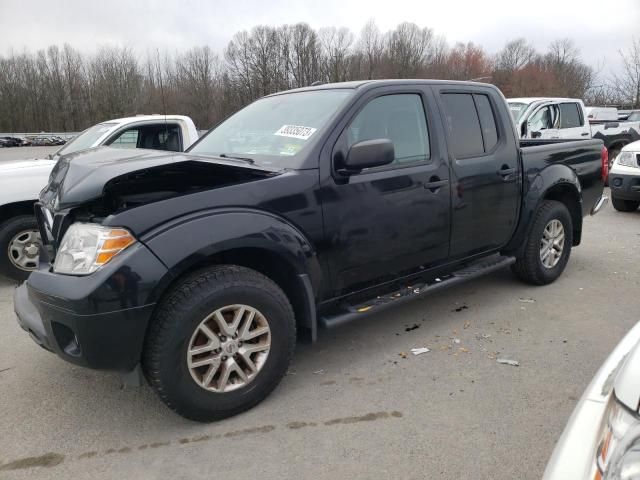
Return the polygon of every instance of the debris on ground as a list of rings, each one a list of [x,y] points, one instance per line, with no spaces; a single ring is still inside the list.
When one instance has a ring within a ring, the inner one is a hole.
[[[462,305],[451,311],[456,312],[460,312],[469,308],[468,307],[467,305]]]
[[[479,340],[485,340],[491,338],[491,335],[489,334],[482,334],[478,333],[477,335],[476,333],[476,339]]]
[[[314,371],[313,374],[319,375],[323,375],[325,372],[325,370],[323,369],[319,369],[321,370]]]
[[[430,352],[430,349],[426,347],[420,347],[418,348],[413,348],[409,351],[414,355],[419,355],[425,353]]]
[[[463,329],[468,329],[470,327],[471,323],[468,321],[464,323]]]
[[[405,352],[400,352],[399,355],[401,358],[406,359],[407,357],[407,353]]]
[[[467,348],[463,347],[461,347],[460,346],[459,351],[465,353],[470,353],[470,352]]]
[[[519,366],[519,362],[515,360],[504,358],[498,358],[496,363],[503,364],[517,367]]]
[[[458,338],[453,338],[452,341],[454,344],[460,344],[461,342],[462,341]]]
[[[408,332],[419,328],[420,326],[419,324],[415,323],[411,326],[407,326],[405,329],[405,332]]]
[[[519,298],[519,301],[523,303],[535,303],[535,299],[531,298]]]

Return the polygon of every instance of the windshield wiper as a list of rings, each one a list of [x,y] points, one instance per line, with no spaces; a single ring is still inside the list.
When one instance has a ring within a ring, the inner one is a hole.
[[[244,161],[251,164],[254,164],[255,162],[252,158],[236,156],[231,155],[224,153],[217,155],[221,158],[226,158],[239,160]]]

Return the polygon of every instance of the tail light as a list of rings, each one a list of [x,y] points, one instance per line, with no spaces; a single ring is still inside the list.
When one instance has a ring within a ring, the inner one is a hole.
[[[601,152],[601,162],[602,166],[601,171],[601,177],[604,182],[607,180],[609,171],[609,165],[608,152],[607,148],[603,146]]]

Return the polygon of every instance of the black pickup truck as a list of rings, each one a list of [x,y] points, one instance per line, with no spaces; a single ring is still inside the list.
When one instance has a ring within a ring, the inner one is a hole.
[[[520,279],[540,286],[552,282],[564,271],[572,247],[580,243],[584,216],[595,213],[607,202],[602,190],[607,161],[602,141],[519,141],[503,96],[494,86],[477,83],[417,80],[393,80],[329,84],[279,93],[258,100],[221,123],[183,154],[103,149],[64,157],[56,166],[35,210],[44,244],[40,266],[14,294],[18,321],[37,343],[70,362],[92,368],[121,371],[129,381],[147,379],[168,406],[185,417],[203,422],[223,418],[255,406],[273,390],[286,372],[298,335],[314,340],[318,326],[330,328],[509,265]]]

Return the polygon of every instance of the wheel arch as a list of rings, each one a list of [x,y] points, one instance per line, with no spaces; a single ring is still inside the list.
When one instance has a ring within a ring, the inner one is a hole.
[[[27,201],[22,201],[5,204],[0,206],[0,224],[14,217],[22,215],[34,215],[34,204],[37,200],[25,200]]]
[[[174,223],[169,229],[164,228],[142,240],[168,269],[151,294],[150,301],[158,302],[170,288],[194,272],[216,265],[236,265],[252,269],[266,276],[282,289],[291,302],[298,327],[309,334],[311,341],[315,340],[317,331],[316,312],[316,294],[320,285],[321,270],[314,248],[302,232],[282,218],[261,212],[235,212],[218,213],[208,216],[199,216]],[[180,240],[186,238],[188,242],[180,244]],[[211,242],[213,230],[216,241]],[[185,249],[175,249],[176,244]]]

